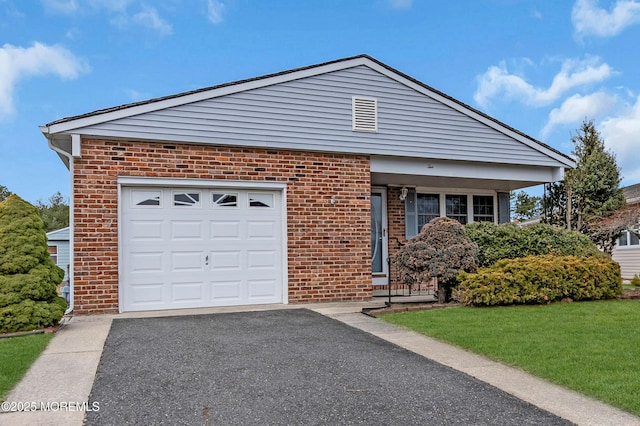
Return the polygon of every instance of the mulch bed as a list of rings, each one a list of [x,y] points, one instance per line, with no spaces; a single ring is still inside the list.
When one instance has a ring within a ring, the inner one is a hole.
[[[419,304],[393,304],[390,306],[377,308],[363,309],[363,313],[374,317],[379,314],[396,313],[400,312],[417,311],[431,309],[439,309],[456,306],[462,306],[458,303],[447,303],[443,304],[435,303],[421,303]],[[640,288],[634,289],[624,289],[623,294],[618,296],[617,299],[640,299]]]
[[[34,334],[53,333],[57,332],[64,324],[64,316],[58,325],[35,330],[17,332],[7,333],[0,333],[0,339],[4,338],[15,337],[30,335]]]
[[[640,299],[640,288],[635,288],[637,289],[624,289],[622,295],[617,298],[621,299]]]

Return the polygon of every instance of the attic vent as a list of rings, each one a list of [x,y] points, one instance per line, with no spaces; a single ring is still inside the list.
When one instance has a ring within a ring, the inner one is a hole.
[[[356,131],[375,132],[377,131],[377,100],[373,98],[353,97],[352,102],[352,130]]]

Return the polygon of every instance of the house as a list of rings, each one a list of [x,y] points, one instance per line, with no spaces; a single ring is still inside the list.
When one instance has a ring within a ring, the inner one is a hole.
[[[570,157],[367,55],[362,55],[61,119],[40,127],[49,144],[71,171],[72,250],[72,304],[77,314],[236,305],[371,300],[373,286],[389,285],[388,257],[434,216],[449,216],[463,223],[478,221],[504,222],[509,220],[509,191],[562,179],[565,169],[576,165]]]
[[[70,252],[69,245],[69,226],[61,229],[56,230],[46,233],[48,244],[48,250],[50,257],[54,263],[65,271],[65,275],[63,281],[69,281]]]
[[[619,237],[616,245],[612,252],[612,258],[620,264],[622,278],[628,280],[632,279],[636,274],[640,277],[640,243],[638,235],[627,230],[622,232],[621,236]],[[626,201],[627,205],[637,204],[640,203],[640,183],[622,188]]]

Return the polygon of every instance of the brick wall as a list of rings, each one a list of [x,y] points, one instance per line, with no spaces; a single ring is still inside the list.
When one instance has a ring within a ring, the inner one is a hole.
[[[398,251],[402,244],[406,242],[405,233],[405,216],[404,201],[400,201],[401,188],[397,187],[389,187],[387,192],[388,226],[388,251],[390,258]],[[395,288],[396,280],[396,274],[392,263],[390,274],[390,281],[392,285],[392,288]]]
[[[289,302],[310,302],[364,300],[371,298],[370,223],[370,174],[368,157],[346,155],[161,143],[82,140],[82,157],[74,162],[74,208],[75,230],[74,264],[75,310],[76,314],[118,312],[118,249],[117,176],[287,182],[288,260]],[[335,205],[329,201],[335,196]]]

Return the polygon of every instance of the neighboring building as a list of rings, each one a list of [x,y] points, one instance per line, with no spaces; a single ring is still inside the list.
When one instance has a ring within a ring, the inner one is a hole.
[[[622,277],[627,280],[631,279],[636,273],[640,277],[640,241],[636,234],[629,231],[623,231],[612,253],[612,258],[620,264]],[[634,185],[622,188],[627,204],[636,204],[640,203],[640,183]]]
[[[48,242],[48,250],[50,257],[54,263],[65,271],[65,276],[63,281],[69,281],[70,250],[69,237],[69,227],[68,227],[52,231],[51,231],[46,234]]]
[[[509,220],[509,191],[563,179],[565,169],[576,165],[570,157],[368,56],[363,55],[57,120],[40,129],[70,170],[73,242],[72,297],[76,313],[110,312],[250,304],[369,300],[375,285],[389,285],[388,257],[398,249],[398,243],[415,235],[421,226],[435,216],[449,216],[464,223],[478,221],[504,222]]]

